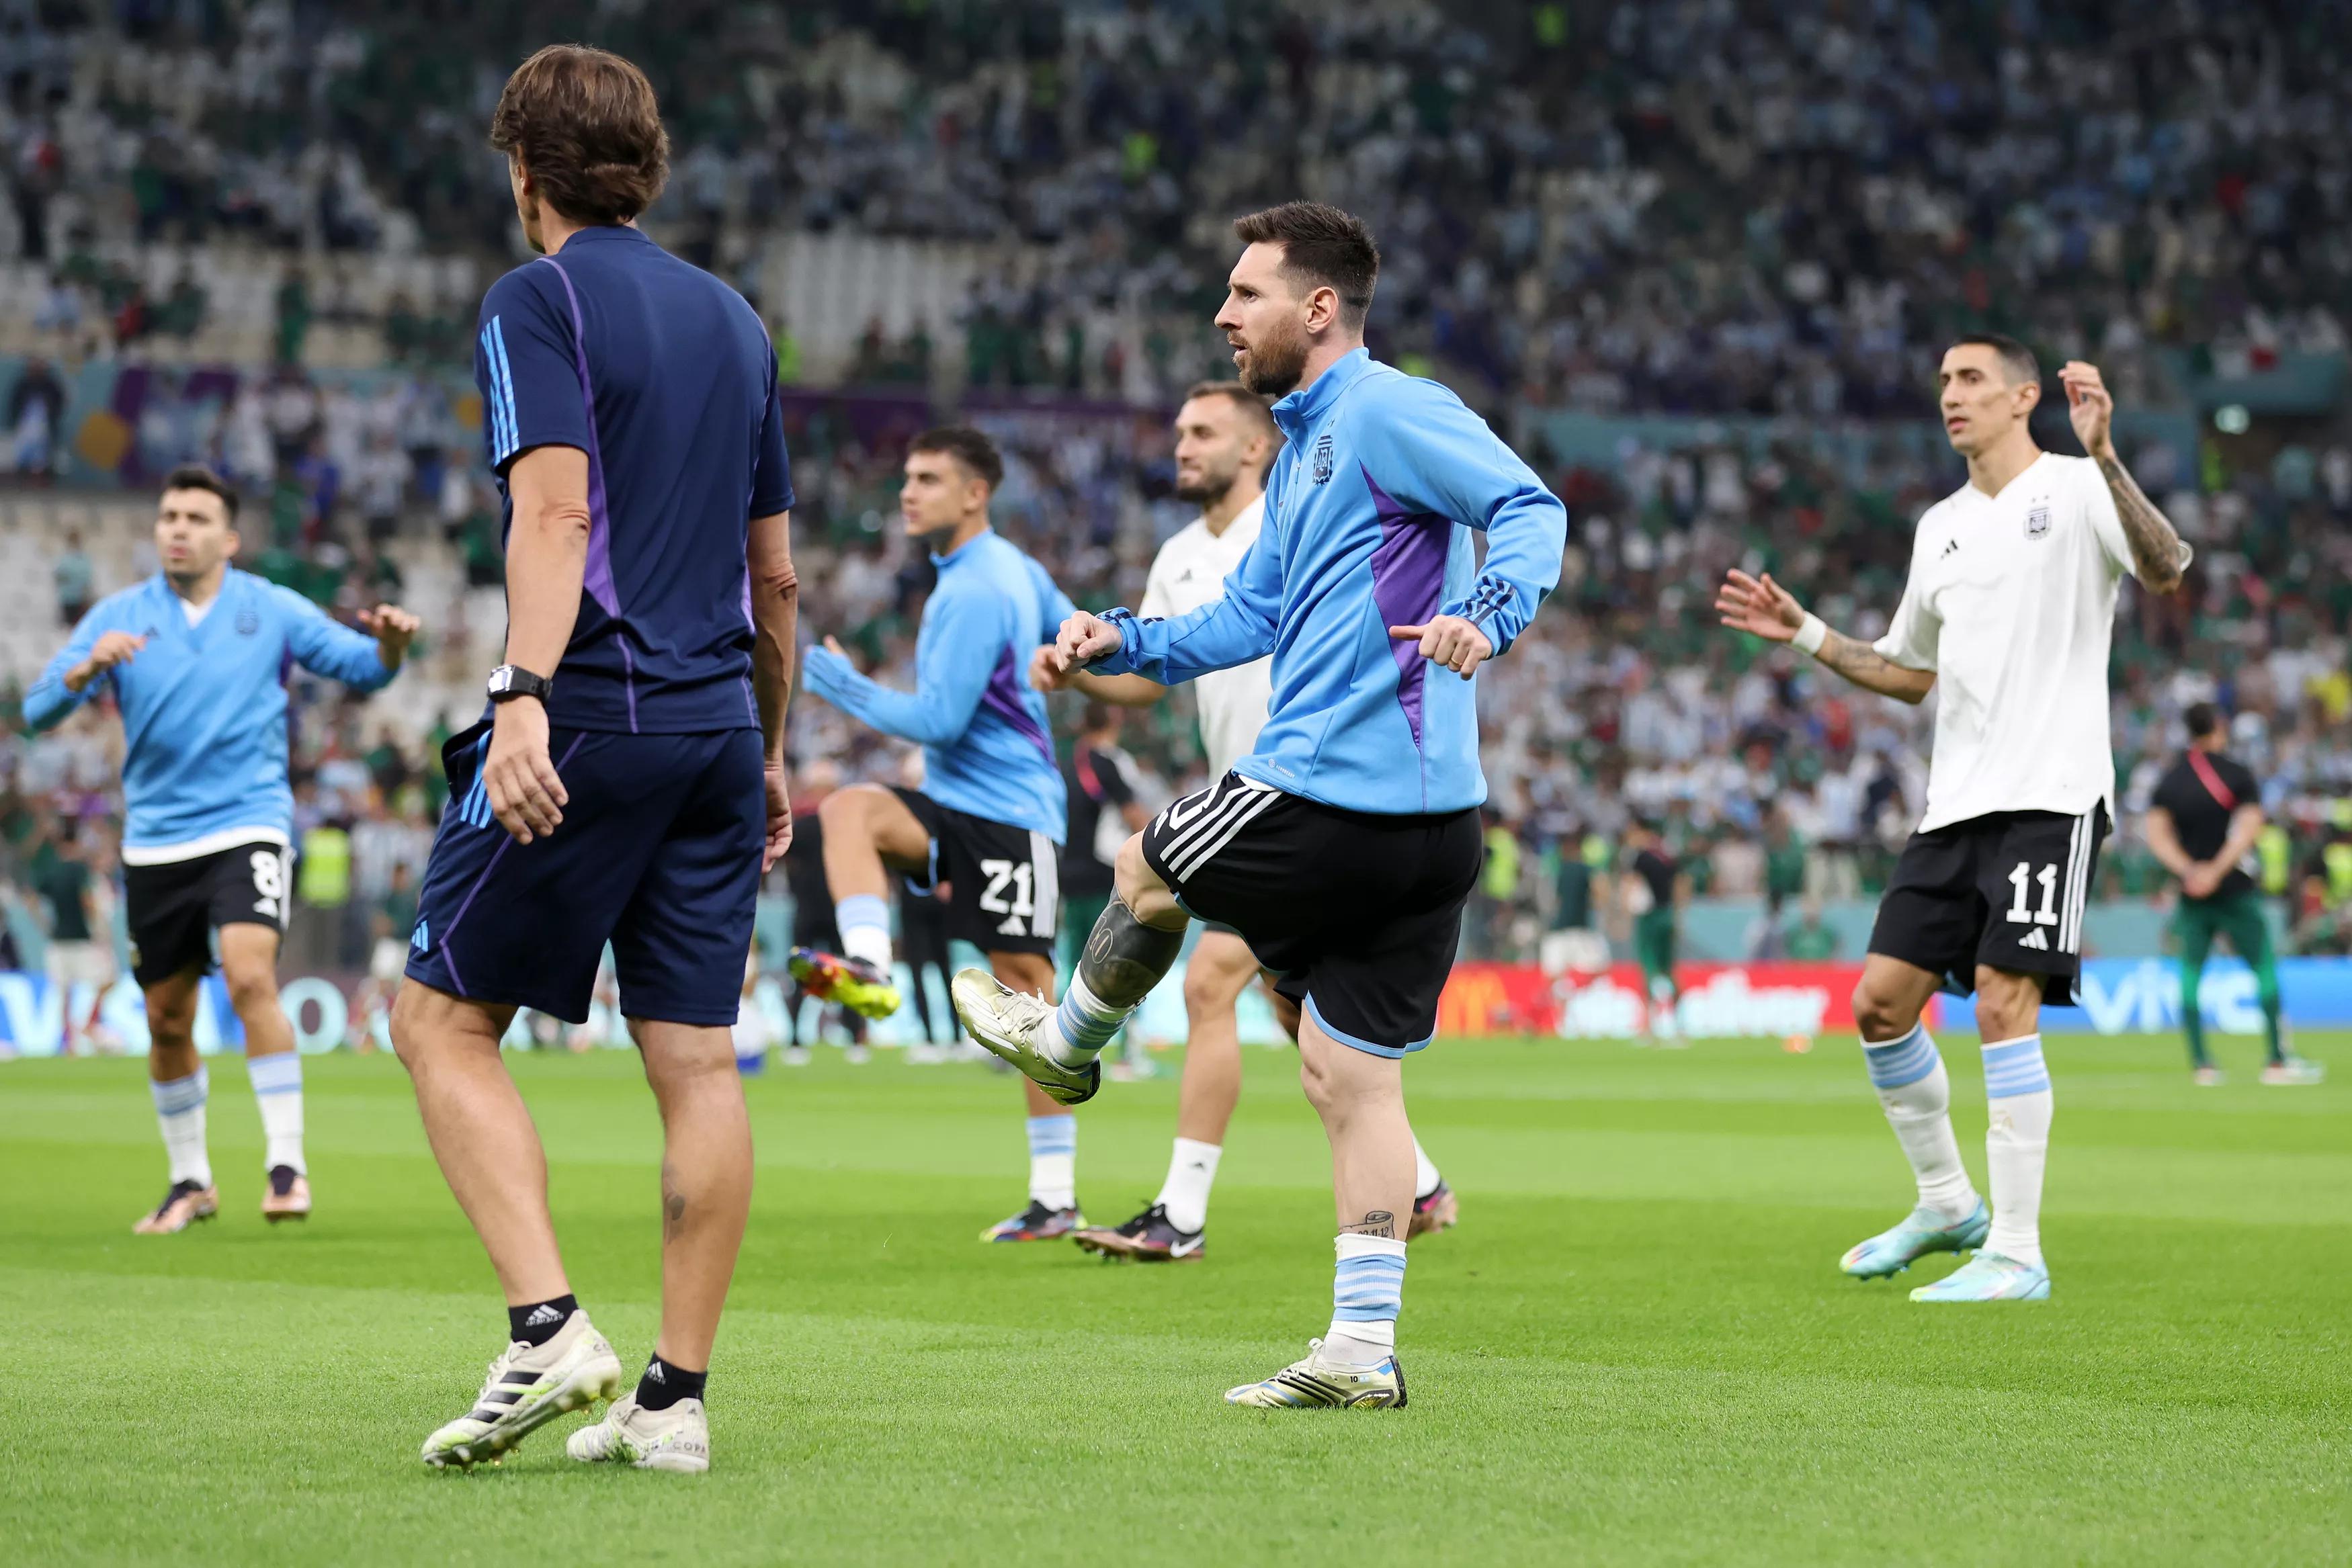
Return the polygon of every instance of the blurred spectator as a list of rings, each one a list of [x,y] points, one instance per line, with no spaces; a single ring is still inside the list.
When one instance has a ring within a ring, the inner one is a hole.
[[[68,528],[51,570],[61,626],[70,629],[79,623],[94,601],[95,566],[83,548],[81,533],[78,528]]]

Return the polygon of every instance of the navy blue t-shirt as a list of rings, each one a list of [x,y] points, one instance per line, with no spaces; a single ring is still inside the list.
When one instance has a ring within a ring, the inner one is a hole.
[[[559,251],[507,273],[483,298],[476,359],[488,458],[505,499],[502,535],[512,525],[508,468],[520,454],[549,444],[576,447],[588,455],[591,532],[581,609],[548,706],[551,724],[574,729],[677,734],[756,727],[747,543],[749,519],[786,511],[793,501],[782,426],[774,353],[761,320],[739,293],[628,226],[601,226],[574,233]]]

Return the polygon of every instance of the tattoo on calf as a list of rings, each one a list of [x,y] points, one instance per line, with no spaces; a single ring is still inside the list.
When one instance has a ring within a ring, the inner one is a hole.
[[[1397,1234],[1394,1216],[1391,1212],[1375,1210],[1367,1213],[1361,1222],[1342,1227],[1341,1234],[1353,1234],[1393,1239]]]
[[[1079,967],[1079,973],[1092,995],[1111,1007],[1138,1006],[1166,974],[1181,950],[1184,930],[1168,931],[1140,924],[1122,900],[1114,896],[1090,933]]]
[[[663,1233],[665,1241],[674,1239],[682,1229],[687,1205],[685,1197],[677,1189],[675,1171],[667,1158],[661,1166],[661,1183],[663,1197]]]

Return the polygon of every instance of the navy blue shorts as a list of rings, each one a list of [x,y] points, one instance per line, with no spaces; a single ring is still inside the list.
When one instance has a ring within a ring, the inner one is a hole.
[[[734,1023],[753,928],[766,822],[761,734],[751,728],[671,736],[553,729],[550,753],[570,798],[557,831],[527,845],[516,842],[492,816],[478,774],[489,735],[486,721],[451,738],[443,751],[451,793],[425,873],[406,976],[468,1000],[524,1006],[575,1023],[585,1020],[603,948],[612,943],[625,1017],[705,1025]]]

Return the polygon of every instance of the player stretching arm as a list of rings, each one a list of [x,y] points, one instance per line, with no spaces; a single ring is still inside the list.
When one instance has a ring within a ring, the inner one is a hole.
[[[866,783],[832,793],[821,809],[825,868],[844,955],[795,951],[792,969],[805,989],[877,1017],[898,1006],[887,896],[889,873],[946,885],[950,932],[983,950],[999,979],[1019,990],[1051,990],[1066,803],[1041,695],[1024,679],[1032,654],[1072,608],[1041,567],[988,526],[988,503],[1003,477],[1002,457],[981,432],[958,426],[924,433],[910,443],[899,502],[906,533],[929,551],[940,574],[919,630],[915,692],[890,690],[857,671],[835,643],[807,653],[808,690],[876,729],[924,746],[925,772],[920,789]],[[1030,1182],[1026,1207],[981,1233],[983,1242],[1019,1242],[1067,1236],[1084,1225],[1075,1193],[1076,1117],[1027,1084]]]
[[[1854,1006],[1869,1074],[1917,1179],[1918,1207],[1899,1224],[1848,1250],[1843,1270],[1864,1279],[1896,1273],[1927,1252],[1981,1249],[1963,1269],[1911,1294],[1918,1301],[2041,1300],[2051,1291],[2037,1225],[2053,1103],[2038,1028],[2042,1003],[2071,1000],[2079,976],[2081,924],[2101,844],[2114,819],[2106,668],[2120,576],[2128,571],[2159,593],[2179,587],[2189,551],[2123,468],[2111,440],[2112,402],[2095,366],[2071,361],[2059,373],[2087,460],[2042,453],[2027,427],[2042,389],[2032,353],[2011,338],[1964,338],[1945,353],[1939,376],[1941,411],[1950,444],[1968,460],[1969,484],[1923,514],[1916,532],[1908,581],[1887,633],[1869,645],[1832,632],[1769,578],[1730,572],[1716,604],[1725,626],[1796,646],[1864,688],[1914,702],[1940,688],[1926,812],[1901,856],[1878,913]],[[1949,1121],[1948,1075],[1920,1016],[1937,987],[1974,993],[1991,1119],[1986,1147],[1992,1202],[1989,1211],[1964,1169]]]
[[[710,1433],[701,1396],[751,1197],[753,1151],[732,1038],[761,875],[790,842],[782,761],[798,595],[786,541],[792,497],[773,350],[754,311],[731,287],[668,254],[634,225],[667,175],[667,141],[652,89],[634,65],[601,50],[556,45],[533,55],[509,79],[492,120],[526,238],[541,257],[505,275],[484,296],[476,358],[489,463],[505,497],[509,615],[505,664],[489,676],[489,715],[443,748],[452,793],[431,851],[392,1032],[438,1164],[489,1256],[506,1300],[503,1348],[471,1408],[425,1439],[426,1464],[461,1467],[496,1458],[559,1414],[614,1398],[604,1420],[571,1434],[571,1458],[664,1470],[707,1470]],[[572,1295],[550,1214],[542,1145],[498,1048],[518,1006],[583,1022],[609,941],[624,1012],[661,1117],[659,1326],[651,1358],[631,1394],[618,1357]]]
[[[236,492],[205,468],[185,465],[166,476],[154,529],[161,572],[94,605],[26,696],[26,721],[37,731],[59,722],[103,685],[112,691],[124,720],[127,821],[122,849],[128,932],[148,1019],[150,1087],[171,1166],[165,1198],[133,1228],[138,1234],[173,1234],[218,1209],[205,1141],[208,1078],[193,1041],[200,981],[213,964],[214,934],[231,1003],[245,1030],[247,1075],[255,1092],[266,1140],[263,1215],[273,1221],[307,1217],[311,1204],[304,1152],[301,1064],[277,989],[276,964],[293,890],[285,664],[289,661],[364,693],[384,685],[399,668],[418,622],[388,604],[360,616],[368,636],[338,625],[302,596],[229,566],[238,547]]]
[[[1274,706],[1250,754],[1208,789],[1173,803],[1120,851],[1117,889],[1057,1009],[967,970],[954,983],[959,1011],[978,1040],[1069,1103],[1092,1096],[1100,1082],[1098,1052],[1175,959],[1189,915],[1234,926],[1301,1007],[1301,1075],[1332,1145],[1339,1236],[1331,1331],[1301,1363],[1226,1396],[1249,1406],[1397,1406],[1405,1398],[1393,1345],[1415,1169],[1402,1085],[1402,1058],[1429,1043],[1483,850],[1477,807],[1485,798],[1472,678],[1482,662],[1508,649],[1558,580],[1565,511],[1521,461],[1448,391],[1372,361],[1361,344],[1379,256],[1362,223],[1331,207],[1296,202],[1241,220],[1242,254],[1219,317],[1244,384],[1269,396],[1287,443],[1273,466],[1261,536],[1213,604],[1169,620],[1075,615],[1058,635],[1054,667],[1140,674],[1165,685],[1273,655]],[[1488,535],[1483,569],[1475,559],[1474,528]]]
[[[1246,943],[1230,927],[1204,927],[1186,962],[1182,988],[1188,1026],[1174,1147],[1160,1194],[1144,1210],[1121,1225],[1079,1231],[1079,1245],[1108,1256],[1159,1260],[1202,1259],[1207,1204],[1243,1079],[1235,1003],[1262,970]],[[1175,419],[1176,496],[1202,507],[1201,517],[1163,543],[1150,570],[1139,613],[1147,619],[1184,614],[1213,602],[1262,530],[1264,475],[1282,440],[1263,398],[1237,381],[1194,385]],[[1272,661],[1261,659],[1200,676],[1194,683],[1196,711],[1211,778],[1220,778],[1249,752],[1266,720],[1272,695]],[[1163,698],[1170,688],[1141,674],[1056,671],[1050,645],[1037,649],[1031,677],[1043,689],[1066,687],[1108,702],[1146,706]],[[1416,1140],[1415,1198],[1409,1230],[1413,1237],[1456,1223],[1458,1200]],[[1277,1020],[1296,1041],[1299,1008],[1273,987],[1265,980]]]
[[[2289,1056],[2284,1046],[2279,984],[2270,931],[2254,883],[2243,869],[2265,825],[2257,780],[2250,770],[2226,754],[2229,725],[2214,704],[2193,704],[2184,715],[2189,744],[2181,759],[2159,779],[2142,827],[2151,853],[2181,882],[2173,925],[2179,942],[2182,1025],[2197,1084],[2219,1084],[2222,1077],[2206,1051],[2200,1001],[2201,974],[2214,938],[2221,936],[2254,974],[2268,1056],[2262,1082],[2276,1086],[2321,1082],[2319,1064]]]

